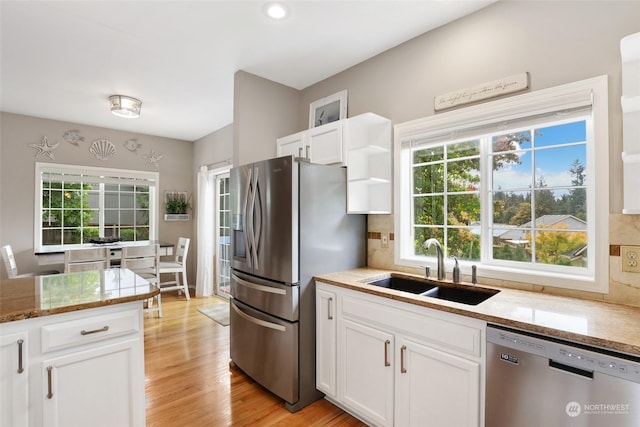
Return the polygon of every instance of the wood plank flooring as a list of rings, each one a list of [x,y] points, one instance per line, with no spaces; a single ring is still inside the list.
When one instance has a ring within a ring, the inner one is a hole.
[[[286,410],[282,401],[257,384],[238,369],[230,366],[229,351],[229,327],[224,327],[197,311],[197,308],[227,302],[215,297],[205,298],[192,298],[188,301],[172,292],[162,294],[163,318],[157,318],[155,313],[145,313],[145,330],[146,420],[147,426],[161,427],[234,426],[331,426],[335,427],[366,426],[360,421],[323,399],[316,402],[293,414]]]

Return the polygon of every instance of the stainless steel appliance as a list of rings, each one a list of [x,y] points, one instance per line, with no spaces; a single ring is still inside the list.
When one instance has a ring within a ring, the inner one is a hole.
[[[267,389],[285,400],[287,409],[293,412],[323,396],[315,388],[315,285],[312,279],[314,275],[366,265],[366,216],[346,214],[346,170],[340,167],[309,164],[287,156],[233,168],[230,175],[232,225],[231,238],[232,265],[230,311],[230,354],[234,364]]]
[[[634,427],[640,425],[640,358],[506,328],[495,326],[488,326],[487,335],[486,427],[588,426],[593,427]]]

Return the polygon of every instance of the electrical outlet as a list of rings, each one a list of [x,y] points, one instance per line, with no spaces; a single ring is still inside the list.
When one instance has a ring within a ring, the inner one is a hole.
[[[381,233],[381,248],[388,248],[389,240],[389,233]]]
[[[624,272],[631,272],[640,273],[640,246],[621,246],[622,270]]]

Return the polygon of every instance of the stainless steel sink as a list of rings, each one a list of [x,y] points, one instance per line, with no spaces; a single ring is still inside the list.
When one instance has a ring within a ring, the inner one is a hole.
[[[392,275],[390,277],[369,282],[368,284],[385,288],[406,292],[423,296],[471,305],[477,305],[493,296],[500,291],[491,289],[467,285],[455,285],[443,284],[439,282],[434,282],[428,279],[423,279]]]

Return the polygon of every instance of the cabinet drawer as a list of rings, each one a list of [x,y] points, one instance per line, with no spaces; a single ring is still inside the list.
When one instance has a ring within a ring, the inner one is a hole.
[[[124,335],[136,333],[140,331],[140,314],[139,310],[129,310],[127,311],[90,317],[43,326],[41,330],[41,336],[42,352],[45,353],[62,349],[81,345]]]
[[[388,330],[410,335],[445,349],[454,351],[461,354],[477,357],[481,357],[482,327],[464,324],[469,320],[453,314],[438,312],[427,308],[407,305],[406,309],[392,306],[345,295],[342,301],[341,314],[350,318],[359,319],[379,325]]]

